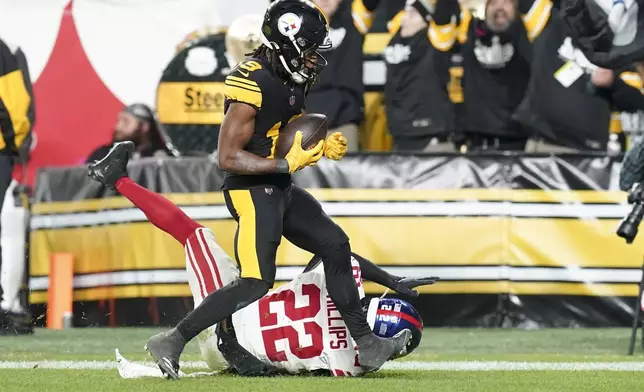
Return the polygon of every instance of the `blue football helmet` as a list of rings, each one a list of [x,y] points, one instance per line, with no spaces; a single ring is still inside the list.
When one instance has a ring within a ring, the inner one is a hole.
[[[421,340],[423,329],[423,320],[413,306],[407,302],[403,300],[395,298],[372,298],[369,304],[367,312],[367,320],[374,333],[378,336],[385,338],[390,338],[405,329],[411,330],[412,336],[406,348],[397,358],[403,357],[414,351],[418,346]]]

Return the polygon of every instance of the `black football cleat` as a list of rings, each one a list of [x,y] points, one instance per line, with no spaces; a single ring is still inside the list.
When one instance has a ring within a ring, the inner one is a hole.
[[[156,363],[162,372],[168,379],[179,380],[179,358],[185,346],[186,342],[176,329],[176,327],[171,330],[155,335],[149,339],[145,347],[148,352],[154,359]]]
[[[358,361],[363,370],[367,373],[376,371],[386,362],[399,356],[405,349],[411,338],[411,331],[405,329],[389,339],[381,338],[373,334],[368,335],[361,338],[356,341],[358,348]]]
[[[33,326],[31,323],[32,318],[31,313],[25,310],[17,311],[9,311],[0,309],[0,336],[8,335],[12,336],[33,334]]]
[[[134,143],[127,141],[125,142],[120,142],[115,144],[103,159],[92,164],[89,167],[88,176],[114,190],[119,179],[127,176],[127,164],[135,148]]]

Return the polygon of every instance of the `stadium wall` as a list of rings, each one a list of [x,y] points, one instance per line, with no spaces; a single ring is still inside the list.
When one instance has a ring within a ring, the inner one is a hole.
[[[326,212],[348,232],[353,250],[398,275],[421,277],[435,275],[443,279],[438,284],[421,289],[422,296],[414,301],[428,326],[498,326],[517,327],[624,326],[629,324],[641,275],[642,237],[629,246],[614,234],[618,222],[628,211],[624,193],[615,190],[619,165],[612,157],[592,155],[542,156],[502,154],[437,156],[422,155],[366,154],[349,156],[337,163],[325,160],[293,177],[297,184],[310,190],[322,203]],[[37,177],[31,223],[29,295],[36,314],[44,312],[51,252],[70,252],[75,256],[75,321],[77,325],[104,324],[111,325],[164,324],[173,322],[191,308],[183,250],[171,237],[153,227],[130,202],[87,178],[84,167],[41,169]],[[213,230],[221,246],[232,255],[235,222],[228,215],[220,189],[223,177],[209,158],[183,158],[174,160],[146,160],[130,163],[129,172],[135,181],[170,198],[196,220]],[[288,281],[303,269],[310,255],[284,240],[278,254],[277,281]],[[381,294],[384,288],[367,283],[368,294]]]

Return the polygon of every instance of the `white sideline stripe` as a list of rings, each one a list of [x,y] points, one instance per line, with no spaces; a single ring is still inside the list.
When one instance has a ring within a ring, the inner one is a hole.
[[[134,271],[124,271],[79,275],[74,277],[73,281],[75,289],[105,286],[148,284],[173,283],[188,283],[188,275],[186,269],[177,269],[175,270],[156,270]],[[33,277],[29,279],[29,286],[30,290],[48,290],[49,282],[49,277]]]
[[[630,372],[639,371],[644,371],[644,363],[640,362],[520,362],[494,361],[470,361],[430,362],[411,361],[407,362],[388,362],[383,366],[382,370],[432,371],[454,371],[458,372],[469,371],[626,371]],[[0,369],[35,369],[84,370],[108,370],[117,368],[117,361],[0,361]],[[207,369],[206,363],[199,361],[181,362],[182,368],[199,369]],[[140,364],[153,365],[151,362]]]
[[[566,268],[533,267],[519,268],[508,266],[474,266],[452,267],[397,266],[383,268],[393,275],[415,278],[437,276],[444,280],[474,281],[479,280],[497,281],[504,280],[515,282],[527,281],[548,282],[569,282],[592,283],[602,282],[625,283],[639,284],[642,274],[641,269],[621,269],[599,268],[595,269],[570,267]],[[105,286],[147,284],[188,283],[188,272],[184,269],[165,270],[124,271],[79,275],[74,277],[74,288],[78,289]],[[277,266],[276,281],[291,281],[304,270],[304,266]],[[30,290],[48,290],[49,277],[31,277],[29,283]]]
[[[434,201],[420,202],[397,202],[321,202],[324,211],[331,216],[490,216],[513,217],[550,217],[592,219],[603,218],[622,219],[629,211],[629,206],[625,204],[593,204],[571,203],[558,204],[538,203],[484,202],[471,201],[453,202]],[[31,230],[69,227],[92,226],[132,222],[144,222],[148,220],[141,211],[135,208],[92,212],[43,215],[34,215],[31,220]],[[181,209],[194,220],[205,220],[232,219],[226,207],[222,205],[214,206],[189,206]]]

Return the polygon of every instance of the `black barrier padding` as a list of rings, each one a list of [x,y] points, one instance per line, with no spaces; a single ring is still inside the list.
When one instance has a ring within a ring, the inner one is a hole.
[[[538,295],[520,296],[520,306],[508,300],[499,308],[499,296],[494,294],[450,294],[428,295],[424,294],[410,301],[419,312],[426,327],[488,327],[521,328],[628,327],[632,321],[634,298],[630,297],[544,296]],[[114,301],[114,325],[110,324],[111,309],[108,301],[86,301],[74,303],[74,327],[111,326],[159,326],[168,327],[176,325],[192,308],[192,299],[188,298],[170,297],[157,299],[156,312],[148,299],[118,299]],[[46,304],[31,305],[36,326],[44,327],[46,323]]]
[[[616,176],[619,172],[619,159],[598,154],[532,155],[505,153],[483,153],[463,155],[401,154],[353,154],[336,163],[323,159],[315,166],[294,175],[294,182],[305,188],[345,188],[446,189],[483,188],[537,190],[617,190]],[[515,327],[626,326],[630,324],[635,299],[627,297],[559,296],[555,295],[459,294],[445,295],[424,295],[413,301],[428,326],[492,326]],[[219,171],[213,158],[150,159],[133,162],[127,167],[130,177],[147,188],[160,193],[198,193],[219,191],[223,182],[223,173]],[[116,315],[111,319],[105,315],[111,311],[104,306],[107,301],[75,303],[75,324],[80,325],[106,325],[110,322],[117,322],[121,325],[151,325],[155,323],[171,325],[191,308],[184,300],[160,299],[156,302],[159,315],[151,317],[149,300],[117,299],[115,303]],[[107,197],[117,195],[88,178],[86,167],[43,169],[39,171],[34,196],[34,204],[56,201],[68,201]],[[42,306],[31,306],[36,316],[44,314]]]

